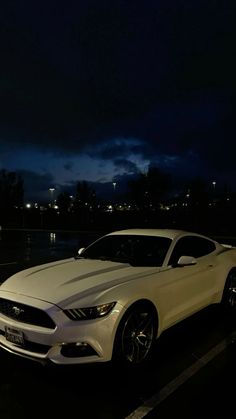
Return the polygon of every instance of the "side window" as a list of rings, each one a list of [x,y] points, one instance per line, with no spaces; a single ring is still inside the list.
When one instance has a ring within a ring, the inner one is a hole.
[[[187,236],[189,237],[184,237],[180,239],[179,240],[176,244],[175,248],[174,248],[169,261],[169,265],[176,264],[181,256],[192,256],[196,258],[206,255],[214,251],[215,249],[215,243],[207,239],[195,236]]]

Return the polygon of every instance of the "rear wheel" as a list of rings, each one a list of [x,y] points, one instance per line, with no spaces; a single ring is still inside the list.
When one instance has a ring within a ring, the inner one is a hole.
[[[223,296],[222,301],[223,305],[226,307],[236,310],[236,269],[234,269],[230,271],[226,280]]]
[[[156,335],[157,322],[155,312],[151,305],[144,303],[140,303],[131,307],[127,312],[119,325],[115,341],[114,354],[114,359],[121,361],[128,365],[138,365],[144,362],[150,355]]]

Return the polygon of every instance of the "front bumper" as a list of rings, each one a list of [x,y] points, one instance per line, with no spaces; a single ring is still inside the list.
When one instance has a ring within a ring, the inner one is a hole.
[[[106,317],[94,320],[76,321],[69,320],[60,308],[43,301],[32,299],[28,297],[18,297],[16,301],[36,307],[46,312],[52,319],[56,325],[54,329],[24,323],[0,314],[0,347],[12,353],[44,363],[50,361],[56,364],[80,364],[98,362],[106,362],[112,360],[113,344],[117,327],[122,313],[122,306],[116,304],[112,311]],[[12,331],[12,336],[19,334],[22,338],[22,342],[14,341],[6,331]],[[4,298],[11,298],[14,302],[14,295],[5,293]]]

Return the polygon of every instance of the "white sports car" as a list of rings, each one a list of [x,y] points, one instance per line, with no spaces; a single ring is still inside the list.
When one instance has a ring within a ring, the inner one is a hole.
[[[176,230],[160,229],[131,229],[110,233],[99,239],[84,249],[80,249],[78,256],[34,267],[18,272],[5,281],[0,287],[0,346],[12,353],[44,362],[49,361],[58,364],[74,364],[109,361],[115,359],[131,364],[141,363],[149,356],[154,342],[164,330],[209,305],[223,302],[227,305],[234,306],[236,302],[236,249],[195,233]]]

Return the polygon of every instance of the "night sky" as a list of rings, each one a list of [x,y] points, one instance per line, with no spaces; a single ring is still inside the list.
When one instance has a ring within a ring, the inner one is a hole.
[[[139,172],[144,172],[153,165],[170,174],[183,185],[192,177],[200,177],[211,183],[216,181],[216,188],[221,188],[225,185],[236,192],[236,150],[235,131],[236,95],[235,89],[236,71],[235,47],[236,43],[236,2],[225,0],[112,0],[56,1],[8,0],[0,5],[0,49],[1,53],[0,78],[0,169],[19,172],[24,180],[26,199],[36,200],[48,196],[50,187],[55,187],[58,193],[67,190],[72,191],[76,183],[83,180],[90,181],[99,190],[112,188],[112,182],[117,182],[117,189]]]

